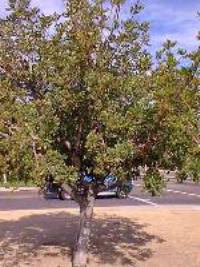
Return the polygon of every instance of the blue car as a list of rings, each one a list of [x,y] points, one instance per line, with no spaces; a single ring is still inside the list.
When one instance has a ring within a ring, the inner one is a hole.
[[[110,175],[108,175],[103,181],[103,183],[97,180],[97,184],[98,182],[101,188],[100,192],[97,195],[97,197],[105,196],[109,195],[113,195],[119,198],[126,198],[133,188],[133,184],[131,179],[127,181],[123,181],[123,182],[119,181],[116,176]],[[62,188],[60,184],[56,182],[55,182],[52,177],[51,179],[47,179],[47,180],[44,186],[43,191],[45,198],[57,198],[61,200],[70,199],[70,197]],[[93,176],[82,173],[82,185],[87,185],[96,182],[95,178]]]
[[[132,191],[133,187],[133,184],[132,179],[131,179],[127,181],[122,181],[124,182],[119,181],[117,177],[112,175],[111,175],[106,176],[106,177],[101,185],[101,192],[98,193],[97,196],[114,195],[119,198],[124,198],[128,197],[128,194]],[[96,182],[92,176],[88,175],[84,175],[83,178],[83,182],[88,183]]]

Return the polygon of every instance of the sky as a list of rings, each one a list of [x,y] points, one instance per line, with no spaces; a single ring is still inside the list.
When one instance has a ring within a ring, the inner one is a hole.
[[[196,49],[200,44],[200,42],[195,38],[200,30],[200,17],[197,16],[197,11],[200,11],[200,0],[143,0],[142,3],[144,4],[145,8],[143,12],[142,18],[150,22],[150,31],[152,50],[153,51],[157,50],[167,38],[168,39],[178,42],[178,46],[186,49],[191,50]],[[40,8],[45,14],[50,14],[56,11],[62,11],[63,7],[63,0],[32,0],[32,4]],[[7,0],[0,0],[0,16],[4,15],[6,6]],[[134,2],[134,0],[127,0],[127,6]]]

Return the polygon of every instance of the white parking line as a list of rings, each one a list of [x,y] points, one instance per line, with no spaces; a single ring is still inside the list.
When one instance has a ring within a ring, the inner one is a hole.
[[[185,192],[183,191],[174,190],[170,189],[166,189],[165,191],[174,193],[181,194],[185,195],[192,196],[200,197],[200,195],[198,194]]]
[[[159,205],[153,202],[148,199],[138,198],[139,197],[128,196],[128,197],[137,201],[142,202],[153,206],[157,206]]]

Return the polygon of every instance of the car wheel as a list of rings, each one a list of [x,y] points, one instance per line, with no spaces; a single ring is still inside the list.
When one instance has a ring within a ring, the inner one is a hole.
[[[70,196],[64,191],[60,191],[58,195],[59,199],[62,200],[70,199]]]
[[[126,191],[121,188],[118,188],[116,194],[116,196],[120,199],[124,199],[128,197],[127,193],[125,192]]]

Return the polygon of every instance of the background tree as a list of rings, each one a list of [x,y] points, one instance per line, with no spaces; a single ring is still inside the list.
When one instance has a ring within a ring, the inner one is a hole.
[[[42,62],[45,52],[49,32],[48,31],[52,23],[56,21],[55,17],[42,16],[37,8],[30,8],[30,1],[9,1],[9,14],[6,19],[0,19],[0,37],[1,35],[0,48],[0,82],[1,91],[0,100],[1,102],[0,139],[1,165],[1,174],[5,176],[10,180],[17,179],[24,180],[35,179],[38,172],[36,166],[40,166],[37,153],[47,140],[49,135],[51,134],[56,123],[49,103],[45,97],[46,93],[49,89],[42,67]],[[46,127],[49,127],[48,131]]]
[[[100,0],[70,0],[65,3],[65,11],[62,15],[45,16],[36,8],[31,8],[29,0],[9,0],[9,15],[0,21],[0,90],[1,111],[0,116],[0,140],[1,174],[6,174],[9,179],[13,177],[32,178],[42,182],[47,175],[51,174],[76,201],[80,207],[80,224],[73,256],[73,267],[86,267],[88,246],[94,202],[97,193],[104,189],[104,179],[109,174],[117,176],[120,182],[130,179],[135,168],[147,166],[147,171],[144,177],[144,187],[154,195],[159,193],[164,185],[164,181],[159,171],[160,168],[176,168],[182,172],[188,172],[193,175],[194,179],[198,180],[199,161],[190,161],[199,154],[198,120],[199,96],[198,90],[199,80],[199,51],[188,55],[180,50],[178,54],[174,53],[175,45],[168,40],[157,56],[157,62],[153,66],[151,56],[147,51],[149,26],[147,22],[141,22],[137,17],[143,7],[138,2],[131,7],[125,18],[121,15],[126,2],[121,0],[110,1]],[[180,66],[181,58],[189,58],[192,63],[185,67]],[[90,183],[86,183],[83,174],[90,174],[93,178]]]

